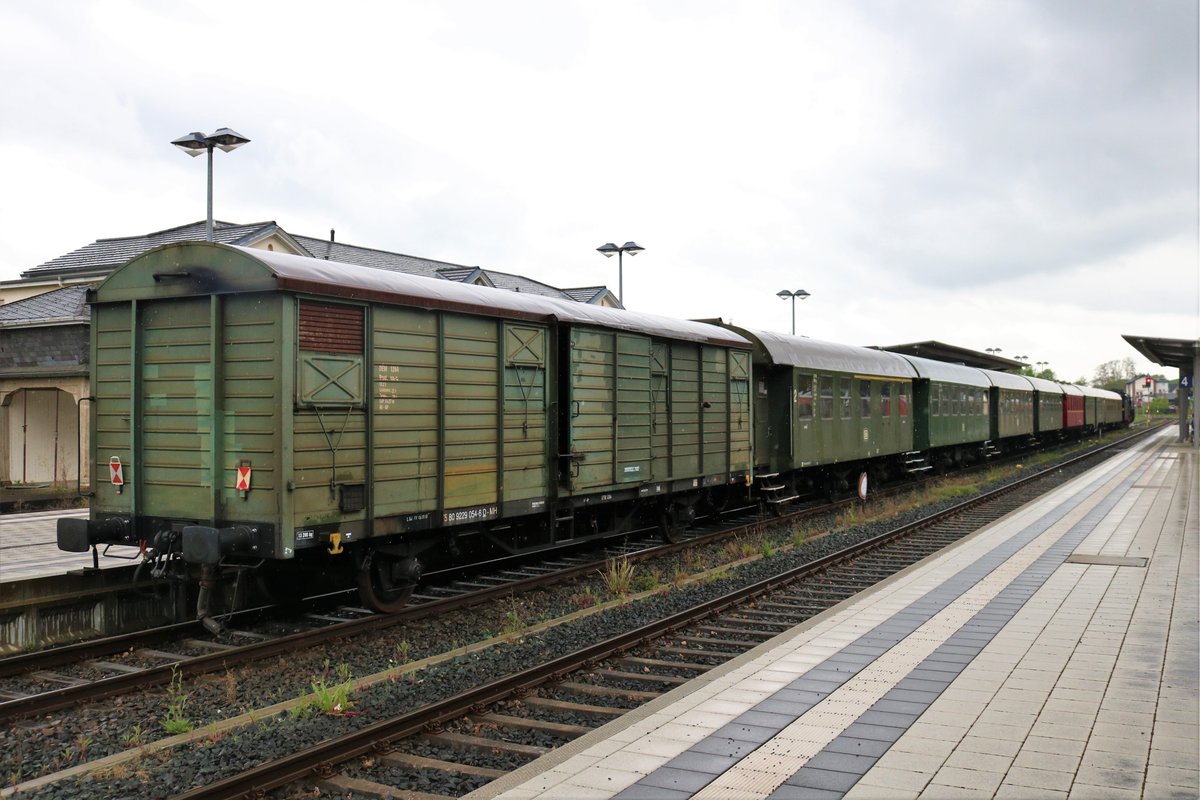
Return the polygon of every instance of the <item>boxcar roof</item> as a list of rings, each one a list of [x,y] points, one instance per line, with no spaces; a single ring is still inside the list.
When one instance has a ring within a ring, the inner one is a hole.
[[[727,325],[731,329],[759,343],[774,364],[826,371],[908,379],[918,377],[916,370],[902,357],[885,351],[828,342],[766,331],[758,331]]]
[[[1062,387],[1064,394],[1077,396],[1081,396],[1085,393],[1077,386],[1072,384],[1060,383],[1059,385]]]
[[[939,361],[916,356],[903,355],[913,366],[920,377],[935,381],[979,387],[987,387],[991,385],[988,379],[979,368]]]
[[[1002,388],[1032,392],[1033,386],[1027,377],[1023,376],[989,370],[982,370],[991,381],[992,385]]]
[[[1055,394],[1063,394],[1064,392],[1061,385],[1053,381],[1033,376],[1025,376],[1037,391],[1044,393]]]
[[[546,297],[264,250],[201,242],[166,245],[141,255],[114,271],[96,290],[96,302],[144,297],[259,291],[276,289],[336,298],[396,304],[542,322],[554,320],[663,337],[749,349],[750,342],[735,333],[710,324],[626,311]],[[249,271],[255,263],[264,271],[258,276]]]

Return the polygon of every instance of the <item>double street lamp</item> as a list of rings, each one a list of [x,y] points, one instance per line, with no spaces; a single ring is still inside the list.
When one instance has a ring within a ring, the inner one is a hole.
[[[207,198],[206,241],[213,241],[213,148],[218,148],[225,152],[229,152],[251,141],[229,128],[220,128],[210,135],[195,131],[175,139],[171,143],[193,158],[207,151],[208,156],[207,175]]]
[[[628,241],[620,247],[611,242],[605,244],[597,248],[597,251],[603,254],[606,258],[610,258],[616,253],[619,260],[619,276],[618,299],[624,309],[623,276],[623,254],[627,252],[633,257],[645,249],[632,241]]]
[[[793,292],[788,290],[782,290],[777,292],[777,296],[781,299],[785,300],[789,298],[792,300],[792,335],[795,335],[796,331],[795,303],[796,299],[803,300],[812,295],[805,290],[801,289]]]

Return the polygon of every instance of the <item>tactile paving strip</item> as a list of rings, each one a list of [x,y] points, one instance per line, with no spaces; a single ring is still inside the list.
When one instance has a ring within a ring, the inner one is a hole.
[[[1030,546],[1043,534],[1089,498],[1099,486],[1112,481],[1111,472],[1089,484],[965,568],[725,726],[615,796],[624,800],[645,798],[754,796],[775,798],[839,796],[852,787],[1007,622],[1145,473],[1145,464],[1124,479],[1078,522],[1053,542]],[[738,759],[734,767],[716,760],[709,766],[696,755],[717,753]],[[875,701],[865,708],[863,691]]]

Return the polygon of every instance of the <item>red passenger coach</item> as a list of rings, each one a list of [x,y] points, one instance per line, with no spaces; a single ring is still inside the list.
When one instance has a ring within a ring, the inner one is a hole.
[[[1063,405],[1063,430],[1078,429],[1084,427],[1084,396],[1082,391],[1079,387],[1069,384],[1061,384],[1064,390]]]

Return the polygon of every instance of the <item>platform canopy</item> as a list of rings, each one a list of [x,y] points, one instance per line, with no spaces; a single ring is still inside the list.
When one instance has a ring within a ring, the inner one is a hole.
[[[1186,374],[1192,371],[1196,359],[1200,353],[1200,339],[1175,339],[1143,336],[1123,335],[1124,339],[1141,354],[1154,363],[1164,366],[1175,367],[1181,370],[1181,374]]]
[[[873,346],[873,348],[898,354],[915,356],[955,364],[1004,372],[1017,371],[1028,365],[1019,361],[969,349],[933,340],[919,342],[881,346]]]
[[[1185,441],[1190,437],[1195,446],[1200,447],[1200,437],[1194,434],[1200,430],[1200,403],[1192,402],[1192,430],[1189,434],[1187,419],[1188,397],[1196,398],[1195,381],[1200,372],[1200,339],[1182,339],[1129,335],[1123,335],[1124,339],[1141,354],[1149,360],[1159,365],[1178,368],[1180,376],[1180,383],[1178,395],[1179,415],[1179,441]]]

